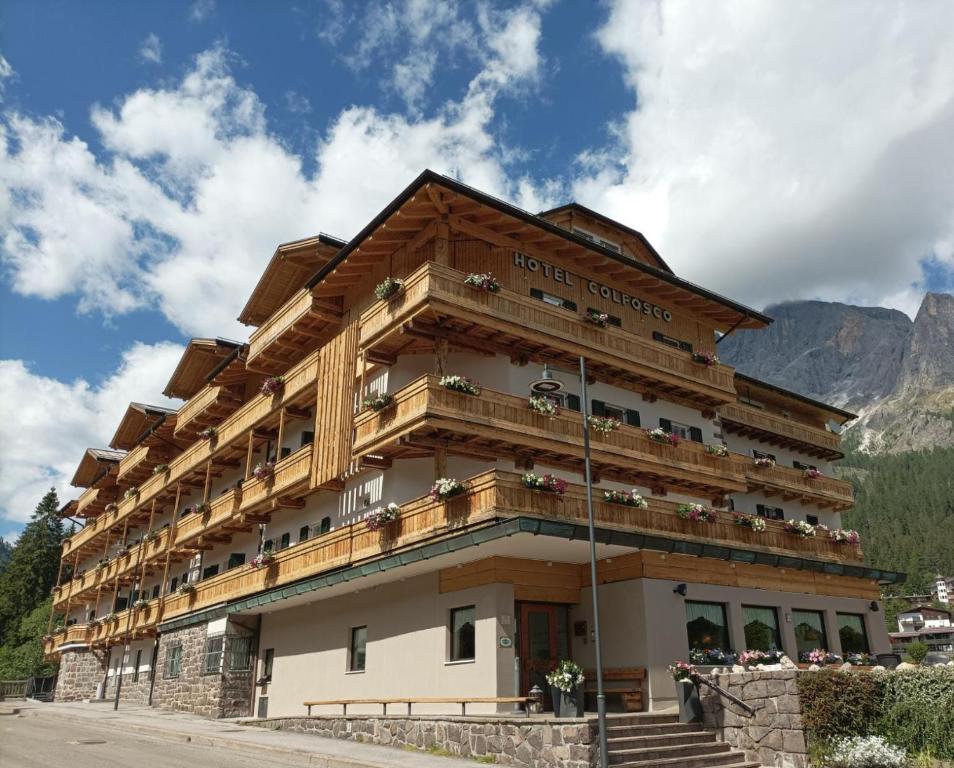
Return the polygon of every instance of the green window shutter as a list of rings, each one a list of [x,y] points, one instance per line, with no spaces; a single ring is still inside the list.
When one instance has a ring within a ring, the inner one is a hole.
[[[692,441],[701,443],[703,440],[701,428],[695,427],[690,427],[690,438]]]
[[[572,394],[566,394],[566,405],[567,409],[579,412],[580,411],[581,403],[579,396]]]
[[[595,399],[591,401],[591,409],[592,415],[597,416],[605,416],[605,402]]]
[[[530,296],[533,298],[543,300],[543,293],[540,289],[534,288],[530,288]]]
[[[626,424],[633,427],[641,427],[640,419],[640,415],[638,411],[634,410],[626,409]]]
[[[671,420],[663,418],[659,418],[659,424],[660,428],[669,433],[673,432],[672,431],[672,425]]]

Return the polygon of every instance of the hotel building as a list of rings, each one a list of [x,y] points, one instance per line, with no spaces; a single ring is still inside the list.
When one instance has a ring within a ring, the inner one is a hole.
[[[851,484],[833,477],[832,463],[841,457],[838,430],[853,414],[739,374],[715,358],[717,337],[766,327],[771,318],[677,277],[640,233],[574,203],[535,216],[433,172],[424,172],[348,243],[324,235],[279,246],[238,318],[253,329],[247,342],[193,338],[164,391],[184,403],[177,411],[132,403],[106,449],[88,449],[72,482],[84,491],[62,511],[86,524],[65,543],[46,652],[61,661],[56,697],[62,701],[113,695],[121,678],[121,698],[213,717],[304,715],[306,700],[524,696],[566,657],[592,668],[594,655],[584,463],[583,415],[588,412],[604,663],[608,669],[640,670],[639,691],[609,700],[612,708],[659,709],[673,705],[676,691],[666,665],[704,648],[781,648],[793,658],[808,650],[889,652],[891,646],[877,602],[882,587],[904,576],[864,565],[859,543],[832,538],[852,500]],[[441,478],[457,480],[456,495],[436,499],[430,488]],[[478,393],[454,390],[453,375],[479,382]],[[588,402],[581,400],[580,356],[586,358]],[[484,704],[473,712],[509,711],[513,705]],[[527,486],[546,475],[550,490]],[[496,286],[468,276],[492,273]]]

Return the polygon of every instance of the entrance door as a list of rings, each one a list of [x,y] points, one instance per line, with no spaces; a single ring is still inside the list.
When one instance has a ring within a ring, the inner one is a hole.
[[[552,709],[549,686],[546,681],[546,676],[560,661],[562,653],[565,659],[567,651],[567,638],[560,636],[566,632],[565,621],[559,621],[560,617],[565,617],[566,607],[549,604],[539,604],[523,603],[520,608],[520,623],[521,695],[528,695],[531,688],[537,684],[544,692],[544,704],[547,709]]]

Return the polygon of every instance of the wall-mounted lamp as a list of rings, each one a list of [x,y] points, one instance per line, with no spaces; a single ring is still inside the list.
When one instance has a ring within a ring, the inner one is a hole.
[[[874,600],[870,602],[869,607],[872,612],[878,612],[879,610],[879,606],[878,602]]]
[[[685,597],[687,593],[687,583],[679,583],[673,591],[675,594],[679,594],[680,596]]]
[[[530,390],[537,393],[549,393],[559,391],[563,389],[563,383],[558,379],[554,378],[553,373],[548,364],[545,364],[543,370],[541,378],[530,383]]]

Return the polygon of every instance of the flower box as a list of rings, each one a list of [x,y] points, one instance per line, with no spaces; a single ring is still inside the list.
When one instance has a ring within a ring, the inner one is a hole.
[[[809,651],[803,652],[798,659],[803,663],[811,664],[823,666],[843,663],[843,659],[839,655],[824,649],[816,649]]]
[[[450,390],[470,395],[479,396],[482,390],[480,384],[466,377],[457,375],[448,375],[442,377],[439,382],[440,385]]]
[[[492,293],[496,293],[500,290],[500,286],[496,279],[489,273],[470,273],[464,279],[464,284],[477,289]]]
[[[755,467],[764,468],[770,468],[776,466],[776,462],[774,459],[767,457],[756,457],[753,462]]]
[[[283,389],[285,381],[283,376],[273,376],[265,378],[260,388],[260,393],[267,396],[272,396],[278,393]]]
[[[194,594],[197,588],[191,583],[187,582],[180,585],[177,590],[177,593],[181,595],[187,595]]]
[[[218,436],[218,431],[216,427],[210,426],[203,430],[199,434],[199,438],[203,439],[211,440]]]
[[[124,499],[131,499],[137,497],[139,494],[139,489],[135,487],[131,487],[124,492]]]
[[[560,414],[560,408],[558,404],[551,399],[541,396],[530,395],[528,402],[528,406],[531,411],[543,415],[553,418]]]
[[[589,416],[588,419],[589,426],[595,431],[605,435],[610,433],[622,426],[622,421],[611,417],[597,416]]]
[[[860,535],[857,531],[849,529],[832,529],[828,531],[829,539],[836,543],[857,545],[860,541]]]
[[[676,446],[678,445],[679,441],[678,436],[665,431],[660,426],[652,429],[646,430],[647,437],[654,442]]]
[[[267,550],[260,553],[253,558],[250,563],[253,568],[258,569],[269,566],[274,561],[274,557],[270,551]]]
[[[713,456],[720,457],[728,457],[729,453],[727,446],[720,444],[706,444],[706,453]]]
[[[112,612],[102,618],[103,623],[114,623],[118,622],[119,618],[118,613]]]
[[[698,676],[698,672],[693,665],[682,661],[677,661],[669,666],[669,670],[675,682],[690,682]]]
[[[694,665],[727,665],[735,664],[737,659],[737,655],[732,649],[712,648],[690,648],[690,662]]]
[[[677,508],[677,515],[681,518],[696,522],[715,522],[717,518],[715,511],[701,504],[695,503],[680,504]]]
[[[393,397],[389,394],[376,394],[365,398],[362,403],[363,408],[372,410],[376,412],[383,410],[393,404]]]
[[[738,655],[738,663],[743,666],[761,666],[779,664],[784,654],[780,651],[776,650],[765,651],[757,650],[747,650]]]
[[[119,506],[115,503],[106,504],[105,511],[108,514],[118,512]]]
[[[387,277],[383,282],[377,285],[374,292],[377,298],[382,300],[386,300],[391,298],[401,291],[403,287],[403,281],[392,277]]]
[[[385,507],[374,510],[368,514],[365,520],[368,530],[375,531],[379,530],[388,524],[394,522],[398,519],[400,512],[400,507],[396,504],[392,502]]]
[[[718,365],[720,362],[719,358],[713,353],[705,352],[694,352],[691,359],[695,362],[706,365],[708,367]]]
[[[596,326],[605,328],[607,326],[609,319],[609,314],[593,310],[587,310],[583,315],[584,320]]]
[[[108,558],[103,558],[98,561],[96,566],[98,570],[102,570],[108,567],[110,562]]]
[[[603,492],[603,498],[605,502],[643,509],[648,508],[648,502],[634,489],[628,492],[611,490]]]
[[[524,486],[532,490],[537,490],[556,494],[562,496],[567,490],[568,482],[551,474],[538,475],[529,472],[522,475],[522,482]]]
[[[756,515],[747,514],[739,512],[733,512],[733,520],[736,525],[749,528],[754,531],[759,533],[764,532],[767,528],[766,520]]]
[[[785,532],[804,538],[814,537],[816,534],[815,527],[805,521],[787,520],[784,527]]]
[[[811,467],[804,470],[804,477],[808,479],[816,479],[824,476],[822,472],[816,468],[811,468]]]
[[[254,467],[252,475],[259,480],[265,480],[273,477],[275,469],[275,461],[267,461],[265,462],[260,462]]]
[[[153,475],[157,475],[165,473],[169,471],[169,464],[161,463],[156,465],[153,469]]]
[[[148,600],[143,599],[139,599],[133,603],[133,607],[138,610],[142,610],[148,608],[149,604]]]
[[[435,482],[429,492],[430,497],[436,501],[445,501],[450,498],[463,494],[466,490],[466,486],[457,480],[452,478],[441,478]]]

